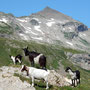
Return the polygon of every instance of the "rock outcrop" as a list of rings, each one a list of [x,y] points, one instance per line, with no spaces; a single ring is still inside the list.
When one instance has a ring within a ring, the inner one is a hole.
[[[23,82],[18,78],[20,77],[15,77],[14,75],[15,71],[17,73],[19,73],[19,70],[21,69],[17,68],[4,66],[0,68],[0,90],[35,90],[35,88],[33,87],[31,87],[31,85],[25,81]]]

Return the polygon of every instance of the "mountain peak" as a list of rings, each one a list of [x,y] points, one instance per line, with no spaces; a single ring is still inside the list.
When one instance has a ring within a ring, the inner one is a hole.
[[[45,8],[41,11],[35,14],[41,15],[46,18],[52,18],[53,16],[53,18],[58,20],[59,19],[61,21],[70,20],[70,21],[74,20],[70,17],[66,15],[65,15],[62,13],[58,11],[47,6],[46,8]]]
[[[43,9],[45,10],[54,10],[52,9],[51,8],[47,6],[47,7]]]
[[[55,10],[47,6],[47,7],[42,10],[45,12],[51,12],[49,13],[54,12],[59,12]]]
[[[47,7],[42,10],[43,11],[38,12],[38,14],[42,15],[47,17],[48,15],[48,17],[54,15],[56,15],[57,13],[57,15],[61,13],[57,11],[47,6]]]

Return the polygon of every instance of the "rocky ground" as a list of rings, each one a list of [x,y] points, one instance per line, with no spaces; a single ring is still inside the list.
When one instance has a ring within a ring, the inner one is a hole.
[[[15,71],[16,73],[21,69],[17,68],[4,66],[0,68],[0,90],[35,90],[35,89],[33,86],[32,88],[30,84],[26,82],[22,82],[19,78],[20,77],[15,77],[14,75]]]
[[[50,85],[61,86],[59,87],[64,86],[70,86],[71,82],[71,80],[63,76],[59,73],[58,74],[55,70],[51,70],[49,75],[48,76],[48,81]]]
[[[14,67],[13,67],[4,66],[0,68],[0,90],[35,90],[35,88],[33,87],[27,82],[26,81],[22,82],[19,77],[14,76],[14,73],[17,73],[24,76],[24,77],[29,78],[25,76],[26,74],[25,73],[21,73],[20,70],[20,68]],[[69,86],[71,83],[70,79],[67,78],[61,75],[55,71],[54,70],[50,70],[50,73],[48,77],[48,81],[50,85],[61,86]]]

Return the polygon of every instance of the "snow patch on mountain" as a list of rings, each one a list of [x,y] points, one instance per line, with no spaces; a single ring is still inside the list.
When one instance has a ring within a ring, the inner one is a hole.
[[[30,37],[33,39],[39,40],[43,40],[43,38],[41,37]]]
[[[42,33],[43,34],[44,34],[40,28],[40,26],[34,26],[34,29]]]
[[[0,19],[1,22],[3,22],[7,23],[9,21],[5,18],[1,18],[3,19]]]
[[[25,23],[23,22],[27,22],[27,20],[23,19],[16,19],[19,21]]]
[[[24,30],[31,30],[31,28],[26,26],[22,26],[26,29]]]
[[[45,24],[49,27],[50,27],[54,24],[56,23],[54,22],[48,22]]]
[[[72,46],[73,46],[73,43],[67,41],[66,43]]]
[[[22,23],[18,23],[22,26],[23,28],[23,24]]]
[[[56,19],[53,18],[51,18],[46,21],[54,21]]]
[[[27,29],[31,29],[31,27],[27,27]]]
[[[32,30],[28,29],[30,30],[27,30],[24,32],[28,34],[31,33],[34,35],[39,35],[36,33],[32,32]]]
[[[29,38],[24,34],[21,33],[19,34],[23,40],[29,40]]]
[[[79,36],[82,37],[86,37],[87,35],[83,33],[79,33]]]

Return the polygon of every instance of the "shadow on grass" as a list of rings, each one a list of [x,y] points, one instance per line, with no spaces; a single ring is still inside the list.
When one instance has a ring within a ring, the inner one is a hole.
[[[35,83],[35,87],[38,87],[44,89],[46,88],[46,85],[42,85],[38,84]],[[51,85],[49,85],[49,89],[50,89],[54,86]]]

